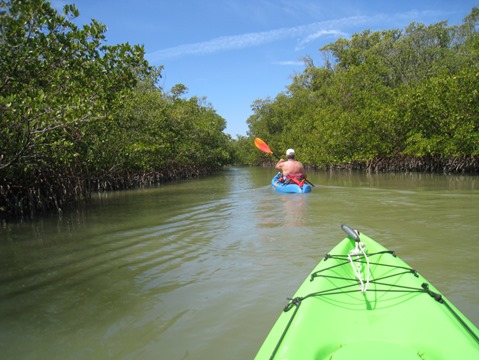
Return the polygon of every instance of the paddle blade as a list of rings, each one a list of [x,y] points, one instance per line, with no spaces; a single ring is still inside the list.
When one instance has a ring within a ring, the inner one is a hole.
[[[257,137],[254,141],[256,147],[263,152],[270,154],[272,154],[272,152],[269,147],[262,139],[258,138]]]

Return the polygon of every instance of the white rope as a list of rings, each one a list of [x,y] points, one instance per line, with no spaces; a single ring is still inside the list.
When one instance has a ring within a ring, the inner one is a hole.
[[[361,292],[366,292],[369,285],[370,279],[370,264],[369,259],[366,253],[364,243],[358,242],[356,244],[356,248],[351,251],[348,255],[349,261],[353,269],[354,274],[358,279],[360,283],[360,288]],[[359,261],[357,267],[354,266],[353,256],[358,256],[358,260],[362,254],[366,260],[367,266],[366,280],[366,284],[365,284],[361,274],[362,263]]]

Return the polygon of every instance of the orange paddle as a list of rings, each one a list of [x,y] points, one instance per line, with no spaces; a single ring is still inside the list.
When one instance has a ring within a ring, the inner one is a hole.
[[[265,143],[262,139],[258,138],[255,138],[254,142],[256,147],[263,152],[272,155],[277,159],[279,160],[279,157],[273,154],[273,153],[267,143]],[[306,182],[313,186],[313,187],[316,186],[306,179]]]

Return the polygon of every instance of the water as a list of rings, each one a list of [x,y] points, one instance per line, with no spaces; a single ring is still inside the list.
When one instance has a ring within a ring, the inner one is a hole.
[[[351,172],[311,173],[309,178],[316,186],[311,194],[276,194],[269,185],[274,169],[234,168],[212,177],[139,190],[104,194],[95,198],[90,207],[72,213],[28,223],[9,224],[0,229],[0,345],[4,359],[248,359],[253,357],[290,296],[325,253],[344,237],[339,225],[346,223],[369,235],[396,252],[437,287],[478,326],[479,314],[479,177],[412,174],[389,174],[369,175]]]

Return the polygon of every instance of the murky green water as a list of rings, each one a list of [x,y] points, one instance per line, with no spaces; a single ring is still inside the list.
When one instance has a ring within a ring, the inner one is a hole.
[[[214,177],[146,189],[100,195],[88,209],[31,223],[10,224],[0,229],[0,345],[4,359],[248,359],[253,357],[285,304],[308,273],[327,251],[344,237],[339,224],[346,223],[369,235],[396,252],[432,282],[478,326],[479,319],[479,177],[406,174],[312,173],[309,178],[317,186],[310,195],[280,195],[269,186],[274,169],[229,169]]]

